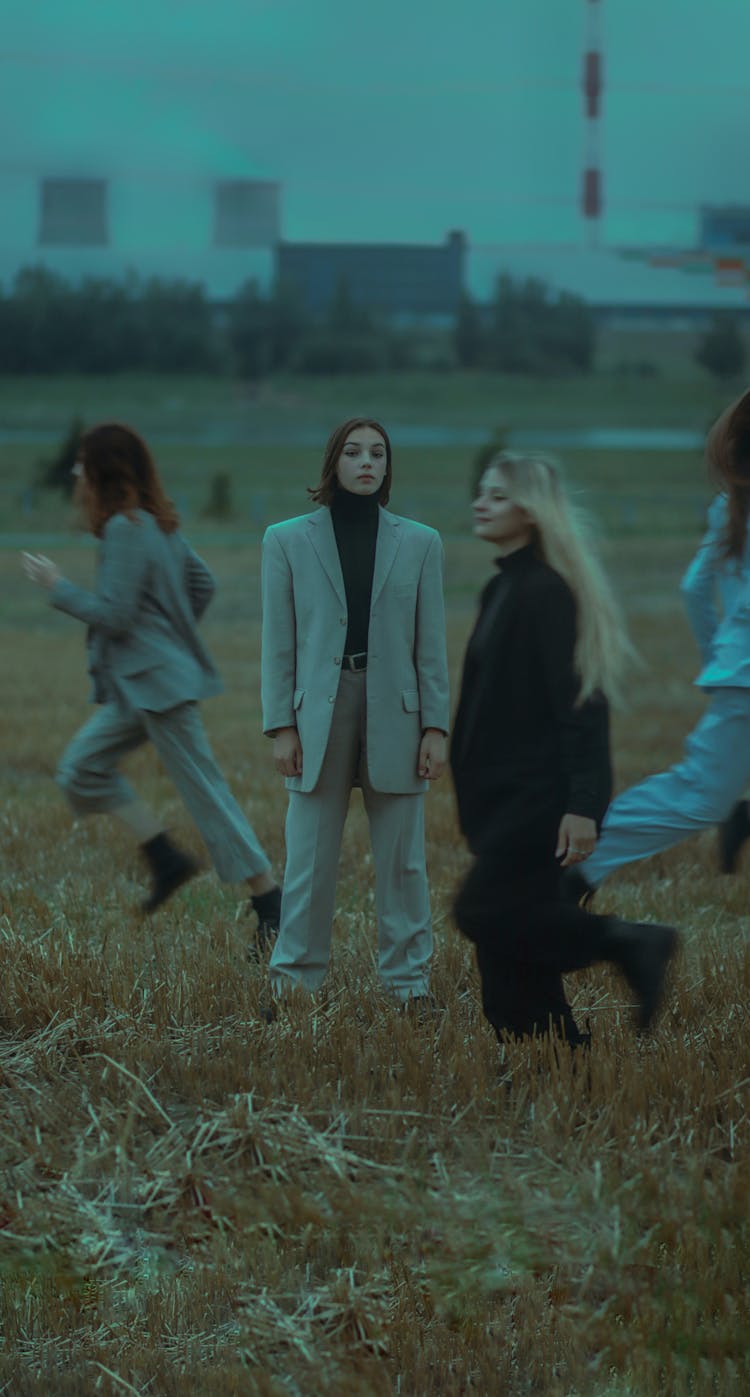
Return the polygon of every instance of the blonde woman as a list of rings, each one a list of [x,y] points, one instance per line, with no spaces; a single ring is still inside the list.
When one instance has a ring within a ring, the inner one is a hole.
[[[592,853],[611,791],[608,698],[616,694],[628,646],[605,578],[586,545],[555,465],[544,458],[503,452],[486,467],[474,505],[474,534],[495,548],[497,572],[482,592],[479,615],[467,649],[450,754],[460,822],[476,860],[455,901],[456,925],[475,943],[485,1014],[497,1032],[519,1037],[554,1030],[573,1046],[589,1042],[577,1026],[563,989],[562,974],[606,960],[620,967],[637,998],[639,1027],[648,1028],[661,1000],[667,964],[676,944],[675,929],[594,916],[560,899],[560,874]]]

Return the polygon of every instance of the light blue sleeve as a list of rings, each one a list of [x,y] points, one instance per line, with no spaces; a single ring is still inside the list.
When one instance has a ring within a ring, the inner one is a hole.
[[[722,545],[727,513],[725,496],[716,496],[708,511],[707,529],[696,554],[682,578],[680,586],[689,620],[705,664],[710,659],[715,635],[720,622],[717,598],[720,577],[725,567]]]

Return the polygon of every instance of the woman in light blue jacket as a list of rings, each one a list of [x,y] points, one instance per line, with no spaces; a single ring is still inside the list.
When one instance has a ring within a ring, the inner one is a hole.
[[[667,771],[650,777],[616,797],[605,816],[600,839],[592,855],[565,879],[569,893],[582,895],[592,891],[615,869],[673,846],[689,835],[722,822],[722,863],[734,858],[744,836],[745,803],[738,800],[750,782],[750,541],[748,529],[750,506],[750,390],[720,416],[709,435],[706,455],[720,490],[709,511],[707,532],[680,585],[704,663],[696,683],[710,694],[708,710],[686,741],[684,759]]]
[[[62,757],[56,777],[76,814],[109,813],[118,816],[136,838],[152,870],[153,886],[143,910],[151,912],[200,868],[196,861],[174,845],[158,819],[138,797],[118,769],[123,756],[150,739],[203,836],[217,872],[224,881],[248,881],[262,941],[273,939],[280,919],[280,891],[271,876],[268,859],[215,762],[198,712],[198,701],[221,691],[221,680],[198,634],[197,623],[213,595],[215,584],[210,571],[179,532],[177,512],[166,497],[146,443],[129,427],[107,422],[84,434],[76,464],[77,496],[91,530],[101,543],[95,591],[88,591],[63,578],[54,563],[44,557],[24,554],[26,575],[49,591],[51,605],[87,623],[92,699],[100,708],[74,737]]]

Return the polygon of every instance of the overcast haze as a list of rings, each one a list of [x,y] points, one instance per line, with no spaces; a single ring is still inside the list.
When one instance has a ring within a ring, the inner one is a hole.
[[[474,243],[576,241],[582,236],[578,205],[585,136],[580,77],[587,5],[584,0],[383,0],[365,7],[348,0],[135,0],[35,0],[28,5],[6,0],[2,8],[3,52],[0,68],[0,123],[5,133],[0,163],[19,172],[110,174],[149,163],[168,180],[182,166],[211,176],[257,174],[283,182],[283,233],[289,239],[440,240],[449,228],[462,227]],[[699,202],[750,202],[747,149],[750,0],[601,0],[606,80],[602,142],[606,213],[603,230],[607,242],[693,242]]]

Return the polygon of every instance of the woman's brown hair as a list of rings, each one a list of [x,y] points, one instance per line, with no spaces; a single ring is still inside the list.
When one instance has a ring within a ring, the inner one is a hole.
[[[382,436],[386,450],[386,468],[384,477],[378,493],[378,502],[385,507],[389,499],[392,475],[392,456],[390,439],[385,429],[378,421],[364,417],[356,417],[343,422],[332,431],[326,446],[320,479],[317,487],[307,487],[312,501],[320,505],[330,505],[336,491],[340,488],[336,472],[336,467],[345,443],[351,433],[366,427],[378,432]]]
[[[102,423],[83,434],[79,449],[86,487],[85,499],[90,529],[99,538],[108,520],[117,513],[123,513],[132,518],[137,508],[151,513],[164,534],[173,533],[179,526],[179,518],[174,505],[166,496],[151,454],[144,440],[130,427],[117,423]]]
[[[707,437],[707,457],[711,471],[720,489],[726,493],[728,502],[728,518],[724,546],[726,557],[740,560],[745,550],[750,509],[750,389],[720,415]]]

